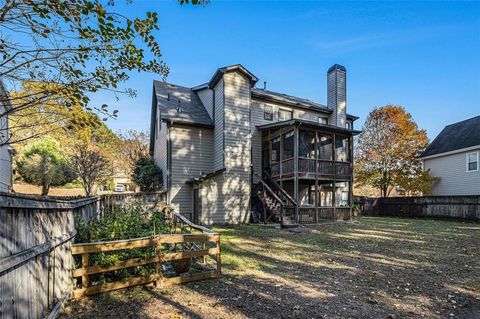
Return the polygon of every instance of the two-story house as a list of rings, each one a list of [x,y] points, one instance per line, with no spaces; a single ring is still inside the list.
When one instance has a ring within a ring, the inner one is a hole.
[[[433,195],[480,195],[480,115],[466,120],[446,126],[434,140],[432,141],[421,155],[424,170],[430,171],[430,174],[438,178],[438,182],[433,185],[432,192]]]
[[[157,164],[162,168],[168,203],[193,220],[204,224],[245,223],[250,222],[253,198],[259,199],[270,213],[280,206],[282,222],[312,223],[324,220],[350,219],[351,214],[353,177],[352,172],[353,153],[352,137],[359,132],[352,129],[356,117],[346,113],[346,69],[339,65],[332,66],[327,72],[327,106],[317,102],[254,87],[259,79],[242,65],[234,65],[217,69],[209,82],[192,88],[157,81],[153,83],[150,150]]]

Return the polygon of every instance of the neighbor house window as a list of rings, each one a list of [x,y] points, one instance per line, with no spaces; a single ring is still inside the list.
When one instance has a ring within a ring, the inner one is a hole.
[[[292,111],[287,110],[279,109],[278,114],[278,119],[279,121],[283,121],[292,119]]]
[[[479,167],[479,152],[473,152],[467,154],[467,172],[469,172],[478,171]]]
[[[268,105],[265,105],[264,108],[264,119],[267,120],[271,120],[269,121],[273,120],[273,107]]]
[[[324,117],[318,117],[318,123],[323,124],[328,124],[328,119]]]

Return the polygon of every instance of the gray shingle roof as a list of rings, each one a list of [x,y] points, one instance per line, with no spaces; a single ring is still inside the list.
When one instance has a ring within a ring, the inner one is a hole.
[[[308,127],[318,129],[322,129],[326,131],[331,132],[341,133],[349,135],[358,135],[361,131],[349,129],[331,125],[318,123],[313,121],[298,119],[292,119],[288,120],[277,122],[256,126],[260,130],[272,129],[276,129],[288,126],[295,125],[302,125],[302,127]]]
[[[289,95],[271,91],[256,88],[252,88],[252,96],[274,100],[285,103],[306,108],[324,112],[330,113],[333,111],[326,106],[307,99],[305,99]]]
[[[208,114],[203,104],[195,91],[189,88],[176,85],[160,81],[154,81],[154,93],[157,99],[157,105],[160,111],[162,119],[182,123],[209,126],[213,126],[212,120]]]
[[[480,145],[480,115],[463,121],[446,126],[420,156],[423,157],[434,155],[457,150],[469,147]]]
[[[252,88],[251,92],[253,97],[269,100],[281,102],[291,105],[304,108],[326,113],[332,113],[332,109],[328,108],[327,106],[308,99],[301,98],[277,92],[256,88]],[[350,114],[346,114],[347,118],[354,121],[358,119],[358,117]]]

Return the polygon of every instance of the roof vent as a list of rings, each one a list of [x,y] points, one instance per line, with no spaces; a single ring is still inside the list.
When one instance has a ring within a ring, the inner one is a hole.
[[[264,85],[263,90],[266,90],[267,84],[266,80],[265,82],[264,80]]]

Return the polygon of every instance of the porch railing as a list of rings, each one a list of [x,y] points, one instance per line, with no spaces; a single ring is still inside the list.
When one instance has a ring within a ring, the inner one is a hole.
[[[317,175],[339,175],[348,176],[352,174],[351,162],[338,162],[327,160],[319,160],[310,158],[300,157],[298,159],[298,174]],[[276,177],[290,175],[295,172],[294,167],[295,158],[290,158],[277,163],[272,163],[270,169],[272,177]]]
[[[303,224],[318,223],[320,222],[350,220],[350,207],[339,207],[335,208],[331,207],[298,207],[298,215],[299,223]]]

